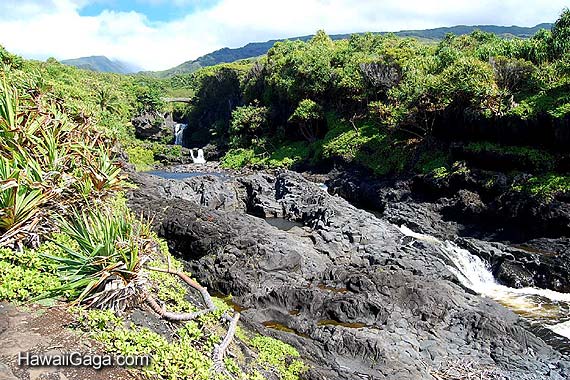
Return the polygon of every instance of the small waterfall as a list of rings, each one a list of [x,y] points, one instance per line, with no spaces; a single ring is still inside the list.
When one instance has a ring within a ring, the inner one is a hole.
[[[177,123],[176,123],[174,127],[175,141],[175,145],[182,145],[183,141],[183,133],[187,126],[187,124]]]
[[[540,324],[560,335],[570,338],[570,294],[557,292],[548,289],[528,288],[511,288],[497,283],[487,264],[480,258],[450,241],[441,241],[435,237],[414,232],[405,226],[398,227],[404,235],[428,242],[439,248],[441,253],[453,264],[447,267],[464,286],[482,295],[493,299],[524,317],[532,323]]]
[[[191,157],[193,161],[193,163],[198,164],[205,164],[206,162],[206,160],[204,156],[204,152],[203,149],[198,149],[197,156],[194,155],[194,149],[191,149],[190,152]]]

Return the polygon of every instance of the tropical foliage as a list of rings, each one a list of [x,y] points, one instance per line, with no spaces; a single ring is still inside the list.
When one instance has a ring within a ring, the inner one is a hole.
[[[423,172],[430,158],[432,144],[448,146],[458,143],[490,143],[507,150],[535,149],[552,156],[559,155],[570,143],[566,126],[570,113],[569,10],[565,9],[551,31],[541,30],[528,38],[506,38],[477,30],[467,35],[448,35],[438,42],[425,43],[416,39],[374,34],[354,35],[333,42],[322,30],[309,40],[283,41],[275,43],[266,56],[253,60],[209,67],[188,75],[179,75],[169,80],[169,84],[179,90],[185,88],[193,94],[194,102],[187,110],[195,130],[187,141],[190,146],[212,141],[229,150],[222,163],[230,167],[251,166],[289,166],[302,163],[324,163],[337,160],[356,162],[382,175],[411,169]],[[448,151],[438,156],[447,158],[449,167],[454,161]],[[529,166],[520,168],[532,172],[536,168]],[[304,149],[289,149],[303,143]],[[281,156],[287,150],[292,156]]]

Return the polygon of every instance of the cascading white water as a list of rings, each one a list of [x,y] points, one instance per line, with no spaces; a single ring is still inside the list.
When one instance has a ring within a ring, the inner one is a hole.
[[[183,141],[183,133],[187,126],[187,124],[177,123],[176,123],[174,127],[175,141],[175,145],[182,145]]]
[[[198,152],[196,157],[194,154],[194,149],[191,149],[190,152],[191,157],[193,161],[193,163],[198,164],[202,164],[206,163],[206,160],[204,156],[204,152],[203,149],[198,149]]]
[[[448,265],[448,269],[453,273],[464,286],[484,296],[491,298],[504,305],[533,322],[541,324],[560,335],[570,338],[570,294],[557,292],[548,289],[526,288],[517,289],[498,284],[486,263],[480,258],[450,241],[441,241],[435,237],[414,232],[402,225],[398,228],[404,235],[428,242],[439,248],[441,252],[453,265]]]

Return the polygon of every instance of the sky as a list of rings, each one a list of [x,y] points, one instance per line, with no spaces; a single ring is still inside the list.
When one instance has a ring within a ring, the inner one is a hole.
[[[570,6],[569,0],[323,0],[117,0],[0,0],[0,44],[10,51],[28,58],[44,60],[50,56],[59,60],[94,55],[103,55],[135,64],[146,70],[163,70],[224,47],[236,48],[249,43],[312,34],[321,28],[330,34],[371,31],[394,31],[458,25],[505,25],[532,26],[545,22],[554,22],[564,7]]]

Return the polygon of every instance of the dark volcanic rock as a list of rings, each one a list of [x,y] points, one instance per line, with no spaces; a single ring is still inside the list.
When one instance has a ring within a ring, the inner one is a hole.
[[[135,129],[135,135],[138,139],[157,141],[165,141],[170,140],[174,141],[174,122],[171,117],[165,117],[165,115],[154,113],[144,113],[132,119],[132,123]]]
[[[459,243],[473,253],[481,257],[490,263],[494,274],[503,284],[516,288],[527,287],[533,287],[550,289],[561,292],[570,292],[570,247],[568,239],[561,238],[556,240],[544,239],[528,242],[523,245],[511,246],[496,242],[488,242],[472,239],[459,239]],[[559,246],[559,250],[551,249]]]
[[[392,225],[367,212],[355,208],[339,197],[332,196],[293,173],[285,172],[277,175],[257,174],[237,179],[198,177],[179,185],[140,174],[131,177],[140,187],[129,194],[130,207],[149,216],[159,234],[167,239],[173,252],[187,260],[188,269],[209,289],[232,295],[235,302],[245,308],[242,320],[265,334],[273,335],[295,346],[311,366],[306,379],[433,379],[432,370],[468,358],[478,368],[491,368],[502,379],[566,379],[570,375],[568,362],[525,328],[519,317],[493,301],[476,296],[461,287],[447,268],[441,253],[435,246],[405,237]],[[283,232],[255,215],[281,217],[303,224]],[[265,329],[264,324],[282,329]]]
[[[495,249],[496,254],[490,254],[486,249],[474,246],[470,249],[492,263],[495,276],[508,286],[519,287],[529,285],[561,291],[570,291],[569,266],[570,254],[562,248],[570,235],[570,204],[563,194],[558,194],[552,199],[546,199],[513,190],[508,178],[502,173],[469,169],[458,164],[446,176],[424,175],[398,181],[374,180],[357,172],[345,172],[328,182],[330,192],[341,195],[353,203],[378,211],[382,218],[398,225],[404,224],[415,231],[445,239],[455,240],[456,236],[460,236],[486,240],[502,240],[508,245],[501,245],[508,253],[509,259],[505,258],[505,253],[499,249]],[[514,249],[508,244],[520,244],[528,249]],[[511,180],[520,181],[524,179],[522,175]],[[483,247],[489,244],[480,242]]]

